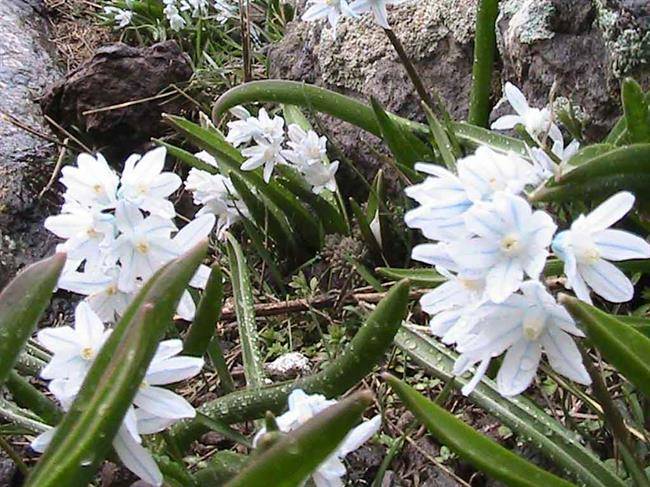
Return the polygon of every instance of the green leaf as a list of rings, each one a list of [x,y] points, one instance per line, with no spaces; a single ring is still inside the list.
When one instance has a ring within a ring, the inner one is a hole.
[[[595,198],[602,199],[621,190],[628,190],[634,193],[640,201],[645,202],[650,201],[650,196],[647,190],[650,179],[650,144],[637,144],[629,146],[622,147],[594,157],[564,175],[559,182],[551,182],[536,192],[533,196],[533,201],[570,201],[574,199],[576,194],[580,194],[581,198]]]
[[[383,134],[371,107],[350,97],[322,88],[295,81],[271,80],[248,82],[231,89],[219,98],[213,107],[213,120],[217,121],[229,108],[251,102],[272,102],[297,105],[328,114],[353,124],[379,137]],[[483,128],[464,123],[454,123],[453,128],[456,135],[463,144],[472,147],[486,145],[503,152],[514,152],[524,157],[528,157],[526,146],[522,141],[495,133]],[[402,127],[411,130],[414,134],[428,135],[428,129],[426,125],[410,121],[392,114],[387,114],[393,121]]]
[[[34,331],[40,317],[49,303],[66,259],[65,254],[56,254],[54,256],[31,265],[19,273],[4,289],[0,295],[0,386],[4,383],[26,343]]]
[[[56,404],[35,387],[26,379],[19,375],[15,371],[11,371],[5,383],[6,388],[10,392],[14,402],[20,407],[28,409],[39,416],[43,421],[49,425],[54,425],[59,422],[62,416],[62,412]]]
[[[644,317],[632,315],[630,316],[623,315],[615,316],[618,321],[634,328],[639,332],[646,336],[646,337],[650,338],[650,319]]]
[[[385,378],[396,393],[409,410],[426,426],[429,432],[458,455],[495,479],[509,486],[518,487],[538,487],[544,485],[564,486],[568,487],[575,485],[543,470],[503,447],[483,434],[479,433],[447,411],[426,398],[415,390],[395,377],[385,374]]]
[[[456,161],[456,157],[454,154],[454,148],[443,126],[437,117],[429,107],[425,105],[423,105],[424,110],[428,121],[431,133],[443,161],[448,169],[453,170],[455,167]]]
[[[291,391],[300,388],[309,393],[319,393],[331,397],[340,396],[370,373],[392,345],[393,338],[405,316],[409,297],[409,282],[405,280],[394,285],[373,311],[342,353],[328,364],[322,371],[312,376],[257,389],[237,391],[202,405],[197,411],[207,416],[228,423],[239,422],[261,418],[269,411],[276,413],[281,412]],[[187,421],[173,426],[172,431],[177,443],[184,448],[188,447],[192,440],[200,436],[205,430],[197,421]]]
[[[248,461],[249,457],[232,451],[225,450],[217,452],[210,458],[209,465],[205,468],[198,471],[194,476],[194,480],[197,485],[201,487],[214,487],[223,485],[238,474],[244,467]]]
[[[398,165],[403,166],[413,170],[415,163],[426,160],[432,160],[432,155],[427,146],[410,131],[403,128],[392,120],[388,115],[383,107],[375,98],[371,98],[371,105],[380,128],[383,140],[391,151]]]
[[[50,444],[26,482],[26,486],[37,487],[79,486],[88,484],[111,449],[112,440],[116,435],[145,375],[148,366],[166,329],[171,322],[179,300],[206,253],[208,242],[203,242],[183,256],[170,262],[157,272],[143,287],[123,315],[95,359],[74,402],[58,427]]]
[[[632,144],[637,143],[646,143],[650,142],[650,112],[641,86],[633,78],[626,78],[622,84],[622,98],[628,137],[628,142]]]
[[[612,151],[617,147],[611,144],[602,143],[600,144],[594,144],[582,148],[568,160],[568,166],[577,167],[597,157]]]
[[[289,433],[263,453],[253,458],[239,475],[228,483],[226,487],[298,487],[332,454],[345,438],[350,430],[358,423],[364,411],[372,402],[372,395],[368,392],[359,392],[329,407],[295,430]]]
[[[567,476],[574,479],[579,483],[591,487],[624,487],[625,483],[611,470],[601,462],[595,454],[583,446],[584,442],[577,434],[569,430],[543,411],[534,403],[522,395],[508,398],[501,396],[494,381],[484,377],[471,394],[467,398],[492,415],[516,434],[531,447],[538,451],[567,472]],[[447,382],[451,381],[459,388],[465,386],[471,379],[454,375],[453,368],[458,355],[433,339],[413,330],[403,327],[395,336],[395,344],[402,350],[436,377]]]
[[[567,295],[561,295],[560,302],[566,307],[573,317],[581,323],[586,334],[592,343],[612,365],[642,392],[647,396],[650,396],[650,363],[648,359],[650,355],[650,339],[632,327],[622,323],[613,316]]]
[[[261,387],[264,383],[264,375],[263,361],[259,348],[259,338],[256,325],[253,295],[250,280],[248,265],[238,242],[231,234],[227,233],[226,236],[229,261],[230,261],[231,280],[241,346],[244,370],[248,387]]]
[[[400,280],[403,279],[408,279],[415,285],[426,287],[435,287],[449,280],[433,269],[429,268],[419,268],[415,269],[411,268],[405,269],[384,267],[380,267],[376,269],[379,274],[390,279]]]
[[[221,313],[224,299],[223,280],[223,273],[216,263],[212,268],[204,291],[196,311],[195,316],[184,339],[183,354],[192,356],[201,357],[208,354],[219,376],[222,388],[227,392],[232,392],[234,388],[234,382],[229,372],[221,345],[218,336],[215,336],[216,325]]]

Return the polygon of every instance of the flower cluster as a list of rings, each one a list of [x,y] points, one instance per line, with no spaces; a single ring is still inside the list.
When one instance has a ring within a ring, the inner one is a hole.
[[[139,477],[152,485],[159,486],[163,484],[163,477],[154,460],[143,446],[141,436],[161,432],[180,419],[195,417],[195,410],[186,400],[163,386],[188,379],[198,374],[203,366],[203,358],[178,356],[182,349],[182,342],[178,340],[167,340],[160,343],[156,353],[146,372],[145,377],[134,399],[112,444],[116,453],[125,466]],[[74,328],[67,326],[43,329],[37,335],[38,341],[53,354],[49,364],[41,371],[41,377],[49,381],[48,388],[65,410],[69,409],[80,389],[84,379],[98,353],[110,334],[100,319],[84,301],[76,307]],[[56,428],[51,428],[34,439],[30,447],[38,452],[44,452],[54,436]]]
[[[369,12],[373,14],[375,22],[381,27],[385,29],[390,29],[387,11],[387,5],[402,3],[401,0],[354,0],[351,4],[346,0],[309,0],[309,6],[301,18],[306,21],[316,21],[327,19],[335,35],[336,33],[336,27],[341,16],[356,18],[361,14]]]
[[[186,189],[192,193],[194,203],[201,207],[195,216],[200,217],[211,214],[217,217],[216,229],[217,237],[221,239],[229,227],[240,219],[249,215],[248,210],[234,187],[230,178],[217,173],[212,173],[192,167],[184,184]],[[218,169],[217,163],[213,156],[204,151],[195,154],[195,156],[210,165]]]
[[[126,160],[121,178],[99,153],[96,157],[86,154],[79,155],[77,165],[63,168],[61,182],[66,188],[61,214],[47,218],[44,225],[51,232],[66,241],[56,248],[68,254],[68,261],[58,284],[60,288],[87,296],[86,301],[104,322],[112,322],[121,314],[142,284],[166,263],[184,253],[210,234],[215,224],[216,217],[211,213],[202,214],[179,230],[173,220],[176,215],[173,203],[167,199],[181,186],[181,179],[173,173],[163,171],[166,154],[165,148],[157,148],[143,155],[133,155]],[[185,292],[177,310],[179,317],[190,321],[194,317],[195,305],[189,292]],[[202,265],[190,283],[193,287],[204,288],[210,270]]]
[[[550,172],[513,154],[500,154],[486,147],[479,147],[474,154],[458,161],[455,173],[431,164],[417,164],[416,169],[429,175],[424,182],[407,188],[405,193],[420,205],[406,214],[405,221],[410,227],[420,229],[427,238],[436,241],[415,246],[412,257],[435,267],[449,280],[424,296],[421,301],[422,308],[432,317],[430,324],[433,332],[448,344],[455,344],[460,355],[455,365],[455,374],[461,374],[476,366],[476,374],[462,391],[468,395],[485,373],[491,359],[506,352],[497,377],[497,385],[502,395],[516,395],[525,390],[534,378],[543,352],[557,372],[579,383],[588,384],[590,380],[572,336],[583,336],[568,312],[556,302],[540,279],[552,247],[555,256],[565,262],[566,288],[573,289],[579,299],[590,302],[590,290],[607,300],[618,303],[633,299],[633,287],[629,279],[609,261],[650,257],[650,245],[643,239],[625,231],[608,229],[632,208],[634,196],[626,192],[615,194],[586,216],[582,215],[568,229],[555,235],[557,227],[551,215],[544,211],[532,209],[524,192],[550,177]],[[556,140],[555,130],[540,118],[547,117],[543,111],[531,114],[525,99],[517,98],[519,117],[515,123],[523,123],[532,135],[541,139],[543,128]]]
[[[192,19],[203,18],[214,15],[217,21],[222,23],[235,16],[235,8],[231,5],[223,0],[216,0],[211,3],[207,0],[160,0],[159,2],[163,7],[163,13],[171,29],[176,32],[180,31],[188,26]],[[134,7],[137,0],[125,0],[125,9],[111,5],[105,6],[103,10],[106,17],[112,20],[118,29],[122,29],[132,24],[133,19],[135,12]]]
[[[246,159],[240,169],[247,171],[254,170],[263,166],[263,177],[265,182],[269,182],[276,166],[280,164],[289,164],[300,173],[311,187],[313,192],[318,194],[324,190],[336,191],[335,175],[339,166],[339,161],[328,162],[326,152],[327,139],[312,130],[305,131],[296,124],[291,124],[285,134],[285,120],[279,116],[270,117],[264,108],[260,109],[257,118],[244,109],[239,107],[231,111],[238,119],[228,123],[227,141],[236,147],[244,146],[241,152]]]
[[[312,475],[312,479],[316,487],[330,487],[343,485],[341,478],[346,475],[346,468],[342,461],[349,453],[357,449],[378,432],[381,426],[381,416],[377,415],[371,419],[363,422],[358,426],[351,430],[333,454],[319,466]],[[285,433],[295,430],[318,414],[336,403],[336,400],[329,400],[319,394],[308,395],[303,391],[298,389],[291,392],[288,399],[288,411],[275,419],[280,431]],[[257,445],[266,432],[265,427],[257,433],[253,445]]]

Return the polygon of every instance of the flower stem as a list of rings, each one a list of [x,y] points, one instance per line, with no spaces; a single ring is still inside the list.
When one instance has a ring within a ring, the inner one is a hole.
[[[440,98],[436,93],[436,103],[433,99],[423,84],[422,80],[400,41],[395,34],[392,29],[383,29],[398,55],[402,64],[422,101],[433,110],[441,114],[445,113],[445,109]]]
[[[595,396],[603,409],[604,417],[614,438],[618,443],[623,453],[623,459],[631,476],[639,487],[646,487],[650,486],[650,482],[645,475],[643,465],[636,456],[634,445],[626,427],[623,418],[613,400],[608,390],[605,382],[600,372],[594,363],[588,352],[581,343],[577,343],[580,352],[582,356],[584,365],[592,380],[592,389]]]
[[[481,0],[478,6],[477,16],[471,91],[468,122],[477,126],[487,127],[489,119],[492,74],[496,51],[496,31],[495,26],[498,13],[498,6],[499,0]]]

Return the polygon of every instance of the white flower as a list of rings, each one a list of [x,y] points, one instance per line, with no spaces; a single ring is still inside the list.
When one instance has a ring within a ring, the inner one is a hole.
[[[176,31],[180,31],[186,24],[186,22],[180,14],[178,9],[175,4],[175,0],[163,0],[166,6],[163,11],[169,22],[172,30]]]
[[[46,328],[38,332],[37,337],[38,341],[53,354],[52,359],[43,369],[40,374],[43,379],[80,379],[85,375],[95,357],[110,333],[105,328],[99,317],[95,314],[87,303],[80,301],[75,310],[75,321],[74,328],[67,326]]]
[[[515,86],[511,83],[507,82],[504,89],[506,98],[517,114],[518,115],[505,115],[496,120],[490,127],[494,130],[505,130],[514,128],[517,125],[523,125],[528,133],[536,142],[541,143],[547,135],[555,142],[562,142],[563,138],[560,129],[553,123],[552,114],[548,107],[540,109],[530,107],[523,93]]]
[[[502,192],[495,195],[493,202],[477,204],[465,215],[466,227],[478,237],[459,240],[450,245],[449,252],[461,271],[485,275],[487,296],[496,303],[502,302],[518,289],[523,280],[524,273],[533,279],[537,279],[544,267],[548,253],[547,249],[557,228],[549,214],[539,210],[533,212],[528,202],[521,197]]]
[[[317,133],[312,130],[306,131],[297,125],[293,124],[289,126],[288,132],[289,140],[287,144],[290,148],[281,151],[282,155],[290,162],[296,165],[299,169],[303,166],[322,161],[326,156],[327,137],[323,136],[319,137]]]
[[[284,137],[284,119],[278,116],[270,117],[265,109],[261,108],[258,113],[258,117],[251,117],[243,107],[237,107],[230,112],[240,119],[227,124],[229,131],[226,140],[236,147],[240,145],[249,143],[254,139],[262,139],[267,142],[280,142]]]
[[[463,393],[467,395],[472,391],[485,372],[490,359],[507,351],[497,376],[497,388],[502,395],[511,396],[521,393],[530,385],[536,373],[543,351],[553,369],[572,380],[585,385],[591,384],[590,378],[582,363],[581,355],[571,336],[584,336],[566,310],[556,302],[539,281],[527,281],[521,285],[522,294],[514,294],[501,304],[487,303],[477,310],[479,325],[460,342],[457,347],[461,355],[457,361],[454,372],[459,375],[465,372],[475,363],[480,362],[475,378],[463,388]]]
[[[207,15],[209,5],[207,0],[181,0],[181,11],[191,10],[192,17],[198,17]]]
[[[203,358],[176,356],[182,351],[183,345],[181,340],[174,339],[161,342],[155,355],[147,370],[145,377],[133,401],[135,405],[148,414],[162,419],[175,420],[195,417],[195,410],[184,398],[165,388],[159,386],[167,385],[185,380],[195,376],[200,372],[203,366]]]
[[[579,149],[580,145],[578,141],[574,140],[565,148],[562,141],[554,142],[552,149],[552,153],[561,161],[557,164],[542,148],[534,148],[530,150],[531,159],[537,171],[539,178],[539,182],[544,182],[553,177],[558,178],[567,172],[568,161],[574,156]]]
[[[243,149],[241,154],[247,159],[241,164],[241,169],[245,171],[254,170],[264,165],[263,174],[263,178],[266,183],[269,182],[276,164],[286,163],[281,154],[282,146],[282,140],[276,140],[270,141],[261,137],[256,139],[257,145]]]
[[[339,161],[334,161],[329,164],[325,164],[322,162],[315,162],[301,166],[301,171],[306,180],[312,187],[313,193],[318,194],[326,189],[332,192],[335,192],[337,188],[335,176],[339,166]]]
[[[121,271],[118,283],[121,290],[125,292],[132,292],[137,286],[137,278],[146,279],[167,262],[179,255],[178,246],[170,239],[171,233],[177,229],[172,221],[155,215],[151,215],[145,219],[140,210],[125,202],[119,202],[116,211],[116,224],[121,233],[115,241],[113,250],[116,254],[121,265]]]
[[[180,187],[182,181],[179,176],[171,172],[163,172],[166,154],[166,148],[159,147],[141,156],[134,154],[127,159],[121,178],[121,187],[117,195],[141,209],[165,218],[173,218],[176,214],[173,203],[166,199]]]
[[[535,168],[528,162],[514,154],[501,154],[485,146],[480,146],[473,154],[462,159],[457,163],[458,177],[467,191],[468,197],[475,202],[489,200],[495,192],[502,191],[514,194],[520,194],[526,186],[534,184],[537,180]]]
[[[67,241],[57,246],[57,250],[66,252],[70,259],[77,261],[86,261],[87,269],[94,269],[100,267],[104,262],[104,249],[111,244],[115,233],[113,221],[113,216],[96,210],[68,204],[66,208],[67,213],[48,217],[43,224],[45,228],[59,237]]]
[[[351,430],[337,449],[327,460],[322,463],[312,475],[312,479],[317,487],[334,487],[343,485],[341,478],[347,473],[342,460],[347,454],[357,449],[374,435],[381,428],[381,417],[378,415]],[[338,401],[326,399],[323,395],[317,394],[308,395],[303,391],[298,389],[291,392],[288,399],[288,411],[275,419],[281,432],[293,431],[330,406],[334,405]],[[255,436],[254,445],[266,431],[264,428]]]
[[[100,153],[95,158],[89,154],[82,153],[77,157],[77,166],[66,166],[61,170],[62,176],[60,181],[67,189],[65,195],[66,200],[75,200],[79,205],[100,210],[114,208],[116,201],[116,192],[119,181],[117,174],[111,168]]]
[[[119,267],[115,266],[104,270],[88,271],[80,272],[76,271],[63,273],[58,283],[58,287],[75,293],[87,296],[85,300],[103,322],[114,322],[126,309],[134,294],[121,291],[118,286],[119,274]]]
[[[631,300],[635,292],[632,283],[617,267],[609,262],[640,258],[650,258],[650,245],[644,239],[625,231],[608,228],[618,221],[633,207],[635,197],[630,193],[620,192],[609,198],[586,216],[582,215],[573,222],[570,229],[559,233],[554,239],[552,247],[556,255],[565,262],[564,269],[567,279],[567,288],[572,289],[578,298],[590,304],[589,288],[608,301],[618,303]]]
[[[213,174],[193,168],[188,175],[185,185],[186,189],[192,192],[194,203],[203,206],[196,215],[213,214],[218,218],[216,229],[218,238],[222,238],[228,228],[243,216],[249,215],[247,209],[241,200],[230,179],[219,174]]]
[[[116,24],[115,28],[120,29],[125,27],[130,24],[134,13],[130,10],[121,9],[116,7],[106,6],[103,10],[105,14],[112,16],[114,21]]]
[[[430,175],[424,182],[406,188],[406,194],[417,201],[421,206],[405,214],[405,222],[409,227],[421,229],[426,237],[434,240],[449,241],[468,236],[468,232],[465,226],[464,214],[477,202],[490,200],[496,191],[504,191],[515,194],[522,192],[524,187],[537,181],[535,168],[524,160],[516,156],[500,154],[485,146],[480,146],[474,154],[457,161],[458,176],[443,168],[432,164],[417,163],[415,168]]]
[[[401,0],[355,0],[350,6],[351,10],[356,14],[361,14],[367,12],[372,12],[376,23],[384,29],[389,29],[391,28],[388,22],[386,6],[393,4],[395,5],[401,3]]]
[[[317,21],[326,18],[335,33],[339,19],[342,15],[347,16],[355,16],[348,3],[346,0],[309,0],[309,6],[302,16],[302,21]]]
[[[415,199],[421,206],[407,212],[405,216],[405,222],[409,227],[420,229],[427,238],[435,240],[448,241],[467,235],[464,222],[463,215],[473,204],[464,185],[456,175],[441,167],[431,164],[417,163],[415,168],[430,175],[424,182],[406,188],[405,193],[411,198]]]

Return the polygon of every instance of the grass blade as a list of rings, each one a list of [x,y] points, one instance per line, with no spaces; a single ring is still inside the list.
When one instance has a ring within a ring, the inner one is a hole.
[[[40,317],[49,303],[66,259],[65,254],[57,254],[52,257],[33,264],[22,271],[7,285],[0,295],[0,386],[4,383],[24,346],[34,331]]]
[[[554,485],[566,487],[575,485],[539,468],[503,447],[483,434],[479,433],[456,417],[395,377],[385,373],[384,377],[406,406],[427,428],[429,432],[461,457],[471,463],[480,470],[509,486],[518,487],[538,487],[544,485]]]
[[[602,463],[596,455],[582,445],[582,439],[559,423],[522,395],[506,399],[498,393],[496,385],[492,380],[484,378],[467,398],[494,416],[528,444],[553,461],[579,483],[591,487],[622,487],[626,484]],[[403,327],[395,337],[396,345],[438,378],[444,381],[451,381],[459,388],[467,384],[469,379],[453,375],[453,367],[457,355],[438,342],[415,331]]]
[[[238,242],[232,235],[227,234],[228,254],[230,263],[231,279],[240,338],[245,376],[249,387],[261,387],[264,383],[264,375],[263,361],[259,349],[259,338],[256,325],[253,295],[250,280],[248,265]]]

